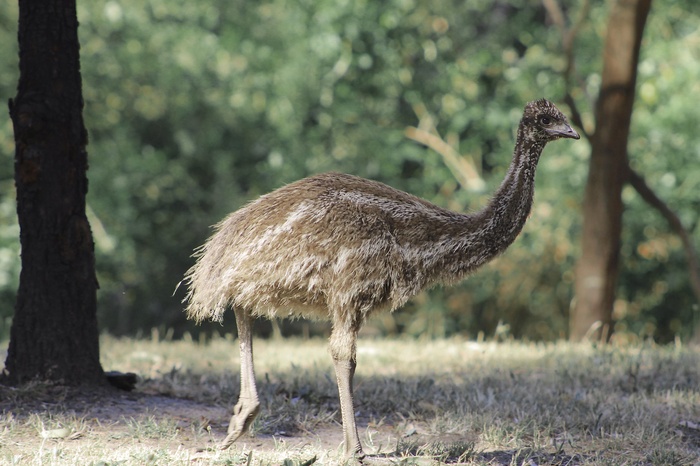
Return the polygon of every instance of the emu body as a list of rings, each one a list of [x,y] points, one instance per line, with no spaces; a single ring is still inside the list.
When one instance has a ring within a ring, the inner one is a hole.
[[[435,284],[455,282],[504,251],[515,239],[525,223],[533,202],[535,170],[545,143],[560,138],[579,138],[562,113],[546,99],[528,103],[519,126],[513,159],[505,178],[488,205],[478,212],[467,214],[453,212],[381,183],[339,173],[327,173],[300,180],[263,196],[230,215],[216,226],[214,234],[195,254],[199,258],[184,280],[189,283],[187,315],[198,321],[206,319],[221,320],[226,309],[234,309],[239,334],[241,357],[241,393],[222,448],[226,448],[248,429],[259,409],[252,355],[252,319],[258,316],[295,316],[331,320],[332,328],[329,344],[338,383],[346,455],[362,456],[362,449],[355,424],[352,394],[352,381],[356,365],[356,335],[368,317],[374,313],[398,308],[419,292]]]

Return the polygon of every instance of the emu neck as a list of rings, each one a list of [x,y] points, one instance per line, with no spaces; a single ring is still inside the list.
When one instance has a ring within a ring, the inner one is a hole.
[[[519,128],[513,158],[505,178],[487,206],[480,211],[467,216],[466,234],[462,238],[461,257],[457,260],[461,262],[460,270],[469,271],[487,262],[505,250],[516,238],[521,231],[529,215],[533,201],[535,172],[544,144],[536,142],[527,137],[526,128],[521,124]]]

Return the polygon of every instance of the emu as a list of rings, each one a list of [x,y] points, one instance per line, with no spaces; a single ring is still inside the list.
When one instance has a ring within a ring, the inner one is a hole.
[[[513,158],[504,180],[486,207],[479,211],[465,214],[453,212],[381,183],[345,174],[329,173],[309,177],[280,188],[255,200],[221,221],[208,241],[195,252],[197,262],[186,274],[188,316],[199,322],[205,319],[221,321],[226,308],[233,308],[239,334],[241,382],[240,394],[221,449],[227,448],[249,429],[260,408],[253,364],[252,329],[254,317],[293,316],[329,320],[332,324],[329,346],[337,378],[346,456],[362,458],[363,453],[356,426],[353,403],[353,378],[356,366],[356,345],[358,332],[366,320],[375,313],[397,309],[417,293],[438,283],[453,284],[501,253],[513,242],[525,224],[533,202],[535,170],[544,147],[548,142],[562,138],[580,139],[563,114],[549,101],[542,99],[527,104],[518,128]]]

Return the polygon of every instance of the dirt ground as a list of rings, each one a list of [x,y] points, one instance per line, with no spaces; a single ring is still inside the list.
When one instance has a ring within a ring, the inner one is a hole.
[[[44,386],[30,394],[25,389],[19,394],[14,388],[0,386],[0,414],[13,420],[19,426],[10,430],[6,426],[4,436],[0,425],[0,464],[4,464],[3,455],[8,447],[18,464],[26,464],[23,460],[35,456],[38,445],[49,450],[58,444],[68,457],[92,445],[111,443],[113,448],[121,448],[135,441],[141,448],[166,449],[186,457],[187,463],[218,464],[221,453],[216,446],[225,436],[231,414],[229,408],[210,405],[191,400],[139,392],[124,392],[110,387],[91,390]],[[257,433],[244,436],[231,447],[230,452],[238,452],[240,456],[265,457],[266,453],[279,452],[294,458],[317,457],[312,452],[327,451],[330,458],[340,458],[343,427],[338,423],[330,422],[319,426],[312,432],[276,432],[272,434]],[[386,425],[369,427],[365,424],[363,428],[369,431],[384,453],[395,450],[397,443],[396,428]],[[174,425],[174,435],[140,435],[134,432],[134,425],[149,423]],[[44,419],[62,419],[61,425],[67,425],[64,433],[54,425],[37,426],[38,421],[32,421],[32,416]],[[265,460],[251,464],[271,464]],[[304,464],[301,459],[290,464]],[[313,464],[332,464],[334,461]],[[112,464],[110,461],[97,464]]]
[[[601,348],[570,344],[478,343],[461,340],[433,341],[365,340],[358,353],[362,361],[356,382],[358,433],[371,463],[410,465],[431,464],[557,466],[628,465],[633,466],[700,465],[698,354],[694,348],[642,346]],[[342,436],[337,391],[324,341],[258,341],[256,356],[262,409],[251,431],[224,452],[216,448],[225,435],[239,388],[235,343],[222,337],[207,343],[103,338],[104,367],[140,374],[136,390],[127,392],[111,388],[80,390],[38,383],[15,388],[0,385],[0,465],[216,465],[343,465]]]
[[[142,449],[166,450],[179,455],[183,464],[278,464],[291,465],[318,464],[342,464],[342,427],[338,421],[321,424],[312,431],[281,432],[247,435],[238,440],[226,454],[218,450],[217,445],[225,437],[230,415],[229,408],[204,404],[196,401],[140,392],[124,392],[110,387],[91,390],[44,386],[32,393],[16,394],[13,388],[0,386],[0,414],[11,417],[24,427],[13,430],[11,437],[12,464],[25,464],[23,460],[35,458],[38,444],[48,452],[60,446],[63,457],[74,458],[95,445],[107,445],[108,449],[129,449],[134,442]],[[438,438],[427,434],[428,426],[413,422],[406,424],[375,424],[357,420],[367,455],[362,464],[437,464],[434,457],[409,448],[399,452],[398,444],[407,439],[411,445],[448,445],[465,440],[442,435]],[[520,463],[515,450],[481,452],[467,464],[510,465]],[[175,424],[174,435],[156,436],[134,434],[132,425],[147,418],[153,422]],[[581,457],[532,452],[532,458],[522,464],[555,464],[573,466],[580,463]],[[43,418],[74,419],[79,421],[63,433],[51,426],[30,428],[32,414]],[[65,464],[61,462],[36,460],[26,464]],[[281,452],[283,460],[276,462],[266,455]],[[120,461],[98,461],[99,465],[124,464]],[[0,464],[3,464],[3,448],[0,440]],[[222,460],[224,454],[232,455],[232,459]],[[148,460],[152,465],[162,463]],[[366,445],[369,437],[372,445]]]

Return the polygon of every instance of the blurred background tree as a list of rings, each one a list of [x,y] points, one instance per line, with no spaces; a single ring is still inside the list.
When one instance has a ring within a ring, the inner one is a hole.
[[[652,0],[611,1],[602,56],[601,86],[595,106],[595,127],[592,132],[584,131],[591,145],[588,175],[583,203],[582,240],[582,249],[576,265],[575,295],[570,317],[570,338],[577,341],[586,337],[607,340],[611,334],[613,325],[612,312],[616,296],[620,262],[619,257],[624,205],[622,199],[622,190],[629,177],[629,167],[627,149],[632,115],[636,93],[636,80],[642,37]],[[575,55],[570,51],[569,56],[572,63],[568,68],[572,70]],[[572,114],[576,115],[576,105],[571,97]],[[586,126],[580,121],[579,126]]]
[[[506,2],[395,0],[384,2],[203,0],[195,3],[179,0],[79,2],[85,122],[90,134],[91,160],[88,214],[94,234],[100,285],[98,315],[103,330],[116,334],[135,334],[156,327],[195,331],[183,318],[181,289],[173,296],[173,289],[192,262],[191,251],[209,236],[209,226],[250,199],[309,174],[333,169],[377,179],[455,210],[477,209],[501,180],[511,156],[515,128],[525,102],[544,96],[561,103],[565,89],[560,38],[540,0],[511,0]],[[562,143],[561,148],[547,150],[540,165],[534,211],[520,238],[505,255],[460,286],[424,293],[401,311],[373,322],[370,331],[435,336],[507,333],[536,340],[566,337],[581,224],[580,209],[590,149],[585,143]],[[630,165],[642,167],[649,183],[679,213],[697,245],[699,237],[700,136],[693,95],[697,94],[700,65],[698,15],[692,1],[657,0],[648,21],[639,67],[639,98],[634,109],[629,145]],[[697,315],[680,241],[628,186],[621,192],[626,205],[617,298],[613,315],[619,336],[652,336],[663,341],[688,334]],[[7,329],[12,314],[19,264],[12,163],[14,148],[9,118],[0,121],[0,317]],[[600,88],[601,53],[608,12],[607,5],[595,3],[576,38],[577,77],[570,90],[580,109],[583,124],[592,124],[594,100]],[[13,96],[16,84],[16,4],[0,4],[0,96]],[[475,167],[484,184],[461,182],[442,154],[415,142],[406,128],[424,129]],[[577,14],[579,2],[561,2],[566,13]],[[234,327],[230,317],[224,330]]]

